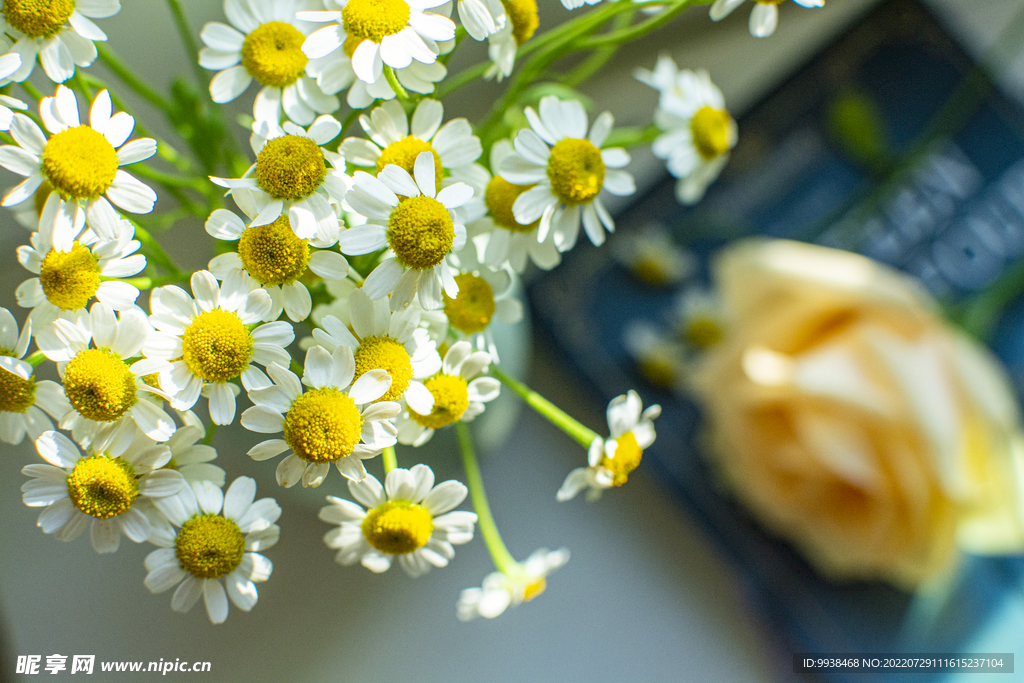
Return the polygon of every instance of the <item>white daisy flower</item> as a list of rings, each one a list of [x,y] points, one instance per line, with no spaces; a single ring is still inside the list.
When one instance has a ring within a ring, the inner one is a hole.
[[[383,68],[385,64],[395,70],[407,68],[415,61],[425,64],[433,64],[441,50],[437,43],[454,40],[456,26],[443,11],[445,0],[330,0],[328,12],[303,12],[301,18],[308,21],[332,23],[312,33],[303,46],[304,53],[315,58],[323,58],[336,51],[345,50],[349,55],[353,72],[362,81],[372,84],[383,79]],[[424,11],[439,8],[438,13]]]
[[[210,462],[218,457],[216,451],[212,446],[196,443],[205,436],[205,428],[201,421],[192,411],[180,411],[179,414],[185,424],[178,427],[174,434],[166,443],[171,452],[171,458],[167,466],[180,472],[185,479],[190,482],[208,481],[219,487],[223,487],[225,482],[225,473],[222,468]]]
[[[661,414],[660,405],[654,405],[642,411],[641,400],[635,391],[631,390],[625,395],[618,396],[610,402],[607,411],[610,436],[607,440],[596,438],[591,445],[588,454],[589,467],[574,469],[567,477],[557,494],[557,500],[566,501],[575,497],[583,488],[588,488],[587,499],[593,501],[600,497],[603,490],[626,483],[629,474],[639,465],[643,450],[649,447],[655,440],[653,420]]]
[[[395,71],[396,78],[405,90],[425,95],[433,94],[437,83],[443,80],[448,74],[445,64],[438,62],[424,64],[414,60],[408,67]],[[354,80],[348,88],[346,103],[353,109],[365,109],[377,100],[386,101],[394,100],[396,95],[388,81],[384,77],[371,84],[358,79]],[[447,41],[439,44],[441,55],[450,52],[454,46],[454,41]],[[337,53],[333,53],[329,60],[343,61]],[[343,68],[343,63],[337,68]]]
[[[654,141],[652,149],[657,158],[666,159],[669,172],[679,180],[676,187],[676,197],[682,204],[694,204],[702,198],[707,188],[721,173],[738,138],[736,124],[725,107],[724,97],[706,71],[679,70],[670,57],[661,56],[654,71],[638,70],[636,75],[638,79],[661,92],[659,103],[654,115],[655,124],[665,132]]]
[[[235,415],[237,386],[229,381],[239,377],[246,390],[269,386],[271,381],[252,363],[289,365],[290,357],[286,349],[295,338],[291,323],[279,321],[253,326],[265,319],[272,305],[269,294],[263,289],[250,289],[251,279],[240,274],[230,275],[220,284],[209,270],[193,273],[191,285],[195,299],[179,287],[169,286],[154,289],[151,298],[151,321],[156,330],[149,337],[142,353],[148,358],[165,360],[171,363],[170,369],[160,374],[159,384],[171,397],[171,405],[179,410],[189,410],[203,393],[208,399],[211,419],[217,424],[231,424]]]
[[[255,500],[256,486],[254,479],[245,476],[236,478],[225,494],[211,482],[198,482],[184,485],[178,495],[156,500],[156,507],[170,523],[154,527],[149,540],[160,548],[152,552],[145,559],[147,574],[143,584],[153,593],[160,593],[178,585],[171,601],[172,611],[188,612],[203,597],[209,619],[216,624],[223,623],[228,616],[228,599],[243,611],[249,612],[258,600],[256,584],[267,580],[273,571],[272,562],[259,552],[268,549],[278,542],[280,530],[276,523],[282,510],[272,497]]]
[[[650,223],[630,233],[620,235],[614,243],[614,253],[618,261],[636,277],[651,286],[664,288],[676,285],[693,275],[698,265],[697,257],[694,253],[677,245],[666,228],[658,223]]]
[[[27,110],[27,105],[19,99],[5,95],[0,95],[0,130],[5,131],[9,130],[13,122],[14,112],[12,109],[23,110]],[[2,73],[3,63],[4,57],[0,57],[0,73]]]
[[[327,533],[324,538],[327,547],[338,550],[334,560],[345,567],[358,563],[378,574],[387,570],[396,556],[403,569],[414,578],[428,572],[431,566],[444,567],[454,556],[454,545],[464,544],[472,540],[477,514],[466,511],[449,512],[464,500],[469,490],[458,481],[450,480],[434,486],[434,474],[428,466],[420,464],[410,469],[395,468],[387,474],[384,488],[372,474],[359,482],[349,481],[350,495],[367,508],[331,495],[327,499],[331,504],[320,509],[319,518],[327,523],[340,525]]]
[[[778,21],[778,10],[777,6],[783,0],[754,0],[755,6],[751,13],[749,21],[749,31],[753,37],[769,37],[775,32]],[[714,21],[719,21],[727,16],[744,2],[744,0],[715,0],[710,10],[710,18]],[[807,8],[814,8],[823,7],[825,0],[793,0],[798,4]]]
[[[344,161],[341,156],[325,150],[320,146],[335,138],[341,130],[340,123],[330,116],[321,116],[306,130],[288,121],[282,127],[260,126],[261,132],[267,136],[256,135],[252,138],[256,161],[239,180],[211,177],[212,182],[228,189],[244,212],[256,216],[251,226],[269,225],[282,216],[287,217],[293,231],[301,239],[317,240],[322,247],[333,244],[340,229],[338,217],[331,203],[340,204],[351,185],[351,180],[344,172]]]
[[[441,336],[447,337],[452,332],[456,338],[469,340],[477,349],[488,351],[494,363],[498,361],[496,341],[491,323],[495,321],[510,325],[517,323],[523,318],[523,305],[513,294],[514,277],[506,268],[494,270],[479,262],[475,248],[464,249],[458,256],[460,273],[454,276],[460,292],[454,298],[446,296],[443,309],[445,329]]]
[[[134,118],[124,112],[113,113],[109,94],[105,89],[97,94],[91,107],[89,126],[80,123],[77,99],[73,91],[58,85],[55,96],[40,100],[40,116],[51,136],[47,138],[33,120],[22,114],[15,114],[10,134],[18,144],[0,147],[0,166],[27,178],[4,196],[2,206],[17,205],[32,196],[44,181],[48,181],[55,192],[84,208],[91,228],[101,237],[112,238],[119,233],[120,219],[110,202],[131,213],[144,214],[152,211],[157,198],[154,191],[119,167],[150,159],[156,152],[156,142],[151,138],[139,138],[126,143],[134,127]]]
[[[453,298],[459,293],[447,259],[449,254],[462,248],[466,241],[466,230],[454,212],[472,197],[473,189],[461,181],[436,192],[435,160],[431,152],[421,152],[415,162],[415,179],[400,166],[388,164],[376,178],[366,173],[356,171],[354,188],[345,196],[349,206],[369,219],[366,224],[346,230],[339,238],[339,247],[342,253],[350,255],[368,254],[390,247],[394,255],[386,258],[367,276],[362,289],[373,299],[381,299],[390,294],[390,305],[393,311],[405,307],[417,296],[423,309],[431,310],[443,306],[442,290]]]
[[[303,392],[299,377],[274,363],[267,368],[274,383],[271,387],[252,390],[248,395],[256,405],[243,412],[241,424],[254,432],[270,434],[283,431],[284,439],[265,440],[248,451],[253,460],[265,460],[291,450],[276,468],[276,479],[281,486],[290,487],[301,481],[305,487],[318,487],[329,473],[332,462],[344,477],[358,481],[367,475],[361,460],[379,455],[383,448],[396,444],[395,429],[389,421],[399,413],[399,405],[392,401],[379,401],[391,385],[391,377],[382,369],[371,370],[354,379],[357,365],[348,346],[338,346],[333,354],[316,345],[307,352],[302,381],[311,390]]]
[[[705,351],[721,342],[724,338],[730,322],[728,312],[717,292],[712,289],[696,286],[692,286],[683,290],[677,297],[673,313],[677,337],[689,347],[698,351]]]
[[[646,321],[633,321],[624,331],[624,344],[627,351],[634,360],[641,375],[652,384],[663,389],[685,393],[688,387],[687,382],[689,377],[691,364],[687,347],[672,336],[656,326]]]
[[[311,125],[317,115],[336,111],[339,107],[338,98],[325,94],[310,75],[310,61],[301,48],[313,26],[296,18],[296,12],[316,6],[311,0],[263,0],[256,2],[241,0],[224,0],[224,12],[232,26],[217,22],[206,23],[200,35],[206,46],[199,53],[199,63],[203,68],[219,71],[209,85],[211,97],[215,103],[227,103],[237,98],[255,79],[262,87],[255,100],[253,110],[256,121],[280,122],[282,110],[288,119],[300,125]]]
[[[87,456],[67,437],[59,432],[47,431],[36,442],[37,452],[50,464],[31,464],[22,468],[22,473],[33,478],[22,486],[23,500],[28,507],[46,507],[39,516],[37,523],[44,533],[53,534],[61,541],[71,541],[82,533],[89,524],[92,546],[98,554],[114,552],[119,548],[121,532],[136,543],[147,540],[152,529],[149,519],[138,509],[137,502],[147,498],[155,500],[178,493],[184,485],[183,475],[173,470],[161,469],[170,457],[170,451],[163,445],[152,444],[148,447],[129,447],[123,451],[95,452]]]
[[[43,433],[54,428],[50,418],[61,419],[71,408],[60,385],[50,380],[36,380],[33,375],[34,367],[23,359],[31,338],[31,319],[27,320],[20,333],[16,320],[6,308],[0,308],[0,440],[10,444],[21,444],[26,432],[33,441]]]
[[[560,101],[556,96],[546,96],[540,100],[539,115],[529,106],[525,112],[531,127],[519,131],[514,140],[515,153],[504,160],[499,169],[500,175],[510,183],[536,186],[517,197],[512,207],[515,221],[527,226],[539,219],[538,241],[545,241],[550,230],[554,232],[554,244],[562,253],[575,246],[581,219],[587,234],[595,245],[603,244],[605,230],[614,231],[614,222],[598,195],[603,190],[623,197],[636,191],[632,175],[620,169],[630,162],[629,154],[622,148],[600,149],[612,129],[613,117],[608,111],[599,115],[587,136],[587,116],[582,104],[576,100]]]
[[[519,46],[532,37],[539,24],[538,11],[536,0],[506,0],[503,2],[507,15],[507,21],[501,29],[488,37],[488,55],[492,63],[485,74],[485,79],[496,78],[498,82],[511,75]]]
[[[567,563],[571,554],[564,548],[554,551],[543,548],[537,550],[523,563],[518,563],[507,572],[493,572],[484,579],[482,588],[470,588],[462,591],[457,606],[457,616],[462,621],[469,621],[478,617],[492,619],[500,615],[510,606],[516,606],[530,601],[546,590],[546,577]]]
[[[426,381],[425,386],[434,398],[432,410],[422,414],[411,407],[398,421],[398,439],[400,443],[417,446],[424,444],[431,438],[435,430],[459,422],[469,422],[483,412],[485,403],[496,399],[500,390],[500,382],[495,378],[479,375],[486,371],[492,359],[488,352],[474,351],[469,342],[461,341],[452,345],[445,355],[441,371]]]
[[[6,75],[6,68],[0,70],[4,77],[17,82],[23,82],[31,75],[37,56],[48,78],[60,84],[74,76],[76,67],[89,67],[95,60],[98,53],[93,41],[106,41],[108,36],[90,19],[107,18],[119,13],[120,0],[53,0],[47,3],[34,0],[4,0],[0,30],[16,41],[8,54],[0,58],[0,67],[3,59],[13,54],[20,57],[20,67]]]

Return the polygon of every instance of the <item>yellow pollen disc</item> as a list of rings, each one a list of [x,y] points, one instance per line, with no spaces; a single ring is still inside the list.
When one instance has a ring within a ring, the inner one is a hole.
[[[517,45],[521,45],[532,36],[539,25],[538,8],[535,0],[503,0],[503,4],[512,23],[513,31],[513,36],[516,41]]]
[[[75,9],[75,0],[3,0],[3,11],[8,22],[15,29],[32,38],[46,38],[52,36],[61,30]]]
[[[290,200],[303,198],[313,193],[322,183],[326,175],[326,166],[322,150],[312,139],[297,135],[287,135],[269,140],[257,156],[255,175],[259,186],[274,198]]]
[[[780,4],[785,0],[755,0],[758,4],[769,5],[776,5]]]
[[[26,380],[12,372],[5,369],[0,368],[0,412],[23,413],[35,403],[34,393],[35,383],[33,378]],[[0,348],[0,356],[12,356],[11,350]]]
[[[404,0],[348,0],[342,11],[343,28],[348,35],[362,39],[367,39],[379,44],[384,37],[397,34],[407,26],[411,14],[410,7]]]
[[[711,160],[723,154],[731,149],[734,139],[732,118],[727,111],[704,106],[695,113],[690,125],[694,145],[701,157],[706,160]]]
[[[603,457],[600,465],[613,473],[612,486],[620,486],[626,483],[629,474],[639,465],[642,455],[642,449],[640,449],[632,432],[630,431],[618,438],[614,458]]]
[[[235,522],[218,515],[207,514],[194,517],[184,523],[178,533],[175,543],[175,554],[182,568],[196,578],[213,579],[220,578],[234,571],[242,561],[245,549],[245,539],[239,527]]]
[[[484,330],[490,322],[495,311],[495,304],[493,290],[486,280],[470,273],[464,273],[454,277],[458,287],[458,295],[453,299],[444,294],[444,312],[451,326],[466,334],[472,334]]]
[[[208,382],[222,382],[239,376],[248,364],[252,356],[254,342],[248,330],[235,313],[218,308],[200,313],[185,330],[183,336],[183,358],[192,373]]]
[[[270,224],[246,229],[240,237],[238,245],[238,254],[246,271],[261,284],[266,285],[290,284],[298,279],[305,271],[310,259],[309,247],[307,241],[297,237],[291,227],[286,213]]]
[[[410,414],[416,422],[425,427],[432,429],[438,429],[457,422],[469,405],[467,386],[466,380],[462,377],[442,374],[438,374],[424,383],[426,387],[434,397],[434,407],[429,415],[422,415],[410,410]]]
[[[362,523],[362,531],[369,544],[381,552],[394,555],[410,553],[426,545],[433,531],[433,520],[431,514],[422,506],[406,501],[389,501],[368,512]]]
[[[285,417],[284,430],[284,439],[297,456],[306,462],[315,463],[332,462],[349,455],[360,441],[363,419],[353,400],[344,393],[334,388],[312,389],[304,393],[293,402]]]
[[[554,145],[550,153],[547,170],[547,174],[552,186],[552,191],[563,204],[573,205],[587,203],[593,200],[602,189],[606,168],[599,149],[586,139],[565,138]]]
[[[439,189],[443,176],[443,169],[440,157],[430,143],[410,135],[405,138],[389,145],[383,150],[377,162],[376,171],[378,175],[386,166],[391,164],[400,166],[412,176],[414,172],[415,162],[418,155],[424,152],[429,152],[434,156],[435,178],[435,189]]]
[[[104,455],[96,455],[78,460],[67,480],[68,493],[71,501],[81,512],[99,519],[108,519],[119,515],[127,511],[140,494],[137,477],[131,465],[120,458],[110,458]]]
[[[387,238],[399,261],[404,266],[420,270],[430,269],[440,264],[453,247],[455,235],[453,219],[448,209],[435,199],[423,196],[404,198],[392,211],[388,223]]]
[[[50,137],[45,146],[41,155],[43,171],[54,188],[66,198],[95,198],[105,193],[113,183],[118,167],[118,161],[115,149],[102,134],[88,126],[80,125],[65,130]]]
[[[721,325],[715,319],[708,317],[697,317],[689,322],[686,326],[684,332],[684,338],[687,343],[697,348],[704,349],[710,348],[720,342],[724,334]]]
[[[62,310],[70,311],[83,309],[89,299],[94,296],[100,285],[100,267],[97,259],[89,249],[76,241],[70,252],[61,252],[51,249],[42,262],[40,273],[41,286],[48,301]]]
[[[285,22],[273,21],[261,25],[246,36],[242,48],[242,64],[246,71],[262,85],[279,88],[293,84],[304,72],[308,59],[301,49],[305,36],[293,26]]]
[[[544,592],[546,588],[546,580],[543,576],[526,585],[524,589],[523,601],[528,602],[535,598]]]
[[[495,223],[505,229],[517,232],[532,232],[539,224],[539,219],[528,225],[517,222],[512,211],[512,206],[519,195],[534,186],[528,185],[519,185],[508,182],[495,174],[489,182],[485,192],[485,202]]]
[[[120,419],[137,401],[136,381],[127,364],[114,352],[104,349],[87,349],[77,353],[66,365],[63,381],[65,394],[73,407],[85,418],[96,421],[108,422]]]
[[[388,391],[377,401],[396,401],[404,394],[412,379],[413,371],[410,357],[404,346],[389,336],[366,337],[354,352],[355,366],[354,381],[370,370],[383,369],[391,376],[392,382]]]

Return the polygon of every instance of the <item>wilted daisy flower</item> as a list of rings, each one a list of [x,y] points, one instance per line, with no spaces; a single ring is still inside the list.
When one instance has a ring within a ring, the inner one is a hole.
[[[391,310],[398,310],[410,304],[416,296],[424,309],[431,310],[443,306],[442,290],[453,298],[459,291],[447,260],[449,254],[462,248],[466,241],[466,230],[453,211],[471,199],[473,189],[461,181],[436,192],[435,160],[431,152],[423,152],[415,159],[415,179],[401,167],[388,163],[377,177],[361,172],[355,174],[355,185],[345,198],[351,208],[369,218],[366,224],[346,230],[338,239],[341,253],[352,255],[367,254],[389,247],[394,255],[382,261],[366,278],[362,289],[374,300],[390,295]]]
[[[97,58],[97,50],[92,41],[107,41],[107,36],[90,19],[113,17],[120,9],[120,0],[52,0],[46,3],[35,0],[4,0],[0,29],[16,41],[11,51],[20,57],[20,68],[3,76],[17,82],[23,82],[32,74],[37,55],[48,78],[60,84],[75,75],[75,66],[88,67]]]
[[[428,466],[420,464],[410,469],[395,468],[387,474],[384,488],[372,474],[359,482],[349,480],[348,486],[352,497],[366,506],[365,510],[355,503],[330,495],[327,499],[331,504],[320,510],[319,519],[339,527],[328,532],[324,538],[327,547],[338,550],[334,560],[345,567],[358,563],[376,573],[387,571],[396,555],[400,565],[413,578],[428,572],[431,566],[444,567],[454,556],[454,545],[467,543],[472,540],[477,514],[466,511],[448,512],[465,500],[468,489],[458,481],[448,480],[434,487],[434,474]]]
[[[658,287],[665,287],[677,284],[692,275],[697,267],[697,258],[693,253],[676,245],[663,225],[652,223],[634,232],[620,235],[614,244],[616,256],[619,262],[638,278],[650,285]]]
[[[273,567],[272,562],[260,553],[278,543],[280,529],[275,523],[280,517],[281,509],[272,497],[255,500],[256,486],[254,479],[245,476],[235,479],[225,494],[211,482],[185,483],[178,495],[156,500],[156,507],[170,523],[154,527],[149,540],[160,548],[150,553],[145,560],[147,575],[143,583],[152,593],[160,593],[178,585],[171,601],[172,611],[188,612],[203,597],[210,621],[216,624],[224,622],[228,614],[228,598],[241,610],[249,612],[258,600],[256,584],[270,578]]]
[[[504,4],[506,12],[507,20],[503,28],[488,37],[489,42],[488,55],[492,62],[484,76],[489,79],[496,77],[498,82],[512,74],[518,47],[532,37],[539,24],[536,0],[505,0]]]
[[[71,541],[82,533],[91,520],[90,535],[93,548],[99,553],[115,552],[119,548],[121,532],[137,543],[148,539],[151,529],[150,520],[135,505],[142,498],[158,499],[178,493],[185,484],[182,475],[174,470],[162,469],[170,457],[170,451],[163,445],[153,444],[148,447],[129,447],[122,452],[93,453],[85,456],[70,439],[59,432],[47,431],[35,443],[41,457],[51,464],[31,464],[23,467],[22,473],[33,478],[22,486],[23,500],[28,507],[45,507],[38,519],[38,526],[47,534],[54,534],[60,541]]]
[[[707,71],[679,70],[669,56],[661,56],[653,72],[638,70],[636,76],[640,80],[662,93],[654,117],[655,124],[665,132],[654,141],[652,149],[656,156],[667,160],[668,171],[679,180],[676,187],[676,197],[683,204],[694,204],[702,198],[708,186],[718,177],[728,160],[730,151],[737,142],[737,125],[726,109],[722,93],[711,81]]]
[[[568,562],[570,554],[568,550],[564,548],[554,551],[543,548],[537,550],[523,563],[517,563],[506,572],[493,572],[484,579],[482,588],[471,588],[463,590],[457,604],[457,615],[460,620],[467,621],[480,617],[491,619],[500,615],[510,606],[516,606],[533,599],[545,591],[546,585],[546,577]]]
[[[623,148],[600,149],[612,129],[613,117],[609,112],[601,113],[587,134],[587,116],[582,104],[577,100],[561,101],[555,96],[545,96],[539,104],[540,116],[529,106],[525,111],[531,127],[519,131],[514,141],[515,153],[504,160],[499,169],[500,175],[510,183],[536,186],[519,195],[511,206],[517,223],[529,225],[540,218],[538,241],[546,239],[549,231],[554,231],[554,244],[562,253],[575,246],[581,219],[587,234],[595,245],[603,244],[605,230],[614,231],[614,222],[598,196],[602,189],[621,197],[636,192],[632,175],[620,169],[629,163],[630,157]]]
[[[240,203],[246,212],[257,214],[251,225],[258,226],[271,224],[280,217],[287,217],[295,234],[302,239],[317,239],[325,246],[332,244],[339,231],[339,219],[330,201],[340,203],[351,184],[344,172],[344,163],[340,156],[327,152],[319,146],[337,137],[341,129],[340,124],[331,116],[321,116],[306,130],[287,121],[282,127],[260,126],[266,136],[253,136],[256,161],[240,179],[210,178],[214,183],[229,189],[231,194],[249,193]]]
[[[47,138],[33,120],[22,114],[15,114],[10,134],[18,144],[0,147],[0,166],[27,178],[7,193],[2,201],[3,207],[18,204],[32,196],[44,181],[48,181],[55,192],[86,209],[89,226],[100,236],[110,238],[118,234],[120,218],[109,202],[131,213],[142,214],[151,212],[157,199],[156,192],[118,167],[149,159],[156,151],[156,142],[151,138],[139,138],[125,144],[134,126],[134,118],[124,112],[113,113],[109,94],[105,89],[97,94],[90,110],[90,125],[80,124],[77,98],[73,91],[58,85],[55,96],[40,100],[40,116],[51,136]]]
[[[0,440],[12,444],[20,444],[26,433],[35,441],[43,432],[53,429],[53,424],[47,415],[60,420],[71,408],[60,385],[50,380],[36,380],[33,375],[34,370],[31,364],[22,360],[28,348],[31,336],[31,318],[26,322],[20,333],[16,320],[6,308],[0,308]]]
[[[512,295],[514,280],[509,271],[503,268],[494,270],[478,262],[476,248],[467,248],[459,254],[459,273],[455,277],[459,290],[458,295],[453,298],[446,295],[442,318],[446,325],[444,336],[453,331],[457,339],[469,339],[477,349],[488,351],[494,362],[498,361],[495,339],[491,324],[495,321],[505,324],[514,324],[522,320],[523,310],[522,303]]]
[[[206,23],[200,35],[206,46],[200,51],[199,62],[204,68],[219,71],[209,85],[211,97],[216,104],[234,101],[255,79],[262,87],[254,102],[254,119],[280,122],[282,109],[287,118],[300,125],[311,125],[316,115],[335,111],[339,108],[338,98],[324,94],[314,79],[308,76],[309,60],[302,50],[302,45],[313,26],[296,18],[296,11],[315,7],[311,0],[263,0],[259,3],[242,0],[224,0],[224,12],[233,26],[217,22]]]
[[[452,345],[445,355],[441,372],[426,380],[425,385],[433,397],[433,406],[429,413],[421,413],[412,408],[398,421],[398,438],[401,443],[417,446],[427,442],[436,430],[460,421],[470,421],[484,411],[484,403],[497,399],[500,389],[500,382],[492,377],[478,376],[488,368],[492,357],[486,352],[480,351],[474,352],[472,346],[465,340]]]
[[[298,376],[280,366],[270,365],[267,370],[274,382],[274,386],[250,391],[249,396],[256,405],[243,412],[241,422],[246,428],[259,433],[283,433],[284,439],[265,440],[248,451],[253,460],[264,460],[292,450],[278,465],[276,475],[279,485],[290,487],[301,481],[307,487],[318,487],[329,472],[332,462],[343,476],[358,481],[367,475],[361,459],[373,457],[396,442],[394,427],[387,421],[399,414],[399,405],[391,401],[378,401],[388,390],[392,380],[384,370],[376,369],[361,374],[354,382],[356,364],[349,346],[338,346],[332,354],[322,347],[315,346],[307,352],[302,381],[311,390],[303,392]]]
[[[285,348],[295,339],[291,323],[278,321],[250,327],[265,319],[273,303],[264,289],[250,289],[251,279],[239,273],[229,275],[222,284],[208,270],[193,273],[191,285],[195,300],[179,287],[169,286],[154,289],[151,298],[151,321],[156,330],[149,337],[143,351],[146,357],[171,361],[171,368],[160,375],[159,384],[171,397],[171,405],[180,410],[190,409],[202,394],[208,398],[211,419],[217,424],[231,424],[235,415],[237,386],[229,381],[239,377],[246,389],[269,386],[270,382],[252,363],[289,365],[290,357]]]
[[[778,6],[783,0],[754,0],[755,6],[751,13],[749,21],[749,31],[753,37],[767,37],[772,35],[777,27],[778,19]],[[743,0],[715,0],[710,10],[710,18],[714,21],[718,21],[724,18],[745,1]],[[804,7],[811,8],[824,7],[824,0],[793,0],[798,4]]]
[[[174,434],[166,443],[171,452],[171,458],[166,467],[178,470],[188,482],[209,481],[221,488],[225,481],[224,469],[209,463],[217,457],[216,451],[212,446],[196,443],[205,436],[205,429],[198,417],[190,411],[179,413],[185,422],[183,426],[178,427]]]
[[[642,406],[641,400],[635,391],[630,390],[626,395],[618,396],[610,402],[607,410],[610,438],[606,440],[597,438],[591,444],[588,455],[589,467],[573,469],[556,495],[559,501],[571,500],[581,489],[588,488],[587,500],[596,500],[604,489],[625,484],[629,474],[639,465],[643,450],[649,447],[655,440],[653,420],[661,414],[660,405],[654,405],[641,412]]]

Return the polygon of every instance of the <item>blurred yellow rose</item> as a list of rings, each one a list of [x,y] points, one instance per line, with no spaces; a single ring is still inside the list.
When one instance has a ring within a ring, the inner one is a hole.
[[[733,323],[724,340],[707,354],[694,376],[694,389],[709,418],[712,454],[730,488],[770,529],[795,544],[824,574],[836,578],[884,579],[909,588],[950,566],[960,550],[973,553],[1004,553],[1024,550],[1024,458],[1017,405],[1001,368],[988,351],[947,325],[939,316],[933,301],[912,278],[858,255],[800,243],[776,240],[747,240],[728,247],[717,261],[714,276]]]

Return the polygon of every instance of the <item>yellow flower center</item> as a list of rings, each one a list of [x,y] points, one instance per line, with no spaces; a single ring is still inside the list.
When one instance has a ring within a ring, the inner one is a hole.
[[[410,553],[426,545],[433,531],[433,519],[429,512],[422,506],[406,501],[389,501],[369,511],[362,523],[362,531],[369,544],[381,552],[394,555]]]
[[[68,493],[71,501],[81,512],[99,519],[108,519],[126,512],[140,495],[138,481],[132,466],[121,458],[110,458],[104,455],[97,455],[78,460],[67,480]]]
[[[701,157],[707,160],[711,160],[730,150],[734,141],[732,118],[727,111],[704,106],[695,113],[691,123],[691,131],[694,145]]]
[[[410,410],[410,414],[416,422],[425,427],[432,429],[438,429],[457,422],[469,405],[467,386],[466,380],[462,377],[443,374],[439,374],[424,382],[426,387],[434,397],[434,405],[430,415],[422,415]]]
[[[546,588],[546,581],[545,577],[539,577],[539,578],[527,584],[524,589],[523,601],[528,602],[535,598],[544,592]]]
[[[326,166],[322,150],[312,139],[298,135],[286,135],[268,141],[257,157],[255,174],[259,186],[275,199],[296,200],[312,194],[322,183],[326,175]]]
[[[758,4],[769,5],[775,5],[780,4],[785,0],[755,0]]]
[[[651,354],[653,355],[638,360],[638,366],[641,373],[651,383],[664,388],[671,388],[676,383],[678,370],[677,365],[673,358],[666,354]]]
[[[3,0],[3,11],[9,24],[17,30],[32,38],[46,38],[52,36],[61,30],[75,9],[75,0]]]
[[[565,138],[554,145],[550,153],[547,170],[553,192],[563,204],[573,205],[587,203],[594,199],[602,189],[606,168],[599,149],[587,139]]]
[[[496,174],[489,182],[485,192],[485,202],[495,223],[505,229],[517,232],[532,232],[539,224],[539,219],[528,225],[517,222],[512,211],[512,206],[519,195],[534,186],[528,185],[519,185],[508,182]]]
[[[701,349],[707,349],[717,344],[722,340],[724,333],[719,321],[709,316],[698,316],[689,321],[684,330],[684,339],[689,345]]]
[[[308,59],[301,49],[305,36],[297,29],[287,22],[273,21],[261,25],[246,36],[242,48],[242,64],[246,71],[262,85],[279,88],[293,84],[304,72]]]
[[[18,375],[5,369],[0,368],[0,412],[23,413],[35,403],[34,393],[35,387],[34,379],[24,379]],[[0,356],[12,356],[11,350],[0,348]]]
[[[486,280],[470,273],[464,273],[454,277],[458,287],[458,295],[453,299],[444,294],[444,312],[451,326],[467,335],[484,330],[490,322],[495,311],[495,304],[493,290]]]
[[[40,273],[41,286],[48,301],[62,310],[71,311],[83,309],[89,299],[94,296],[100,284],[100,267],[97,259],[88,248],[75,241],[70,252],[62,252],[51,249],[42,262]]]
[[[390,245],[402,265],[420,270],[427,270],[441,263],[452,248],[455,236],[453,219],[448,209],[435,199],[423,195],[402,199],[389,216],[387,236]]]
[[[80,125],[69,128],[50,137],[45,146],[41,155],[43,171],[55,189],[66,198],[78,199],[83,198],[90,199],[98,197],[106,192],[114,181],[119,163],[114,148],[101,133],[88,126]]]
[[[183,359],[193,374],[208,382],[222,382],[239,376],[247,366],[252,356],[254,342],[249,332],[236,313],[219,309],[201,312],[185,330],[183,336]]]
[[[63,381],[65,394],[73,407],[85,418],[101,422],[109,422],[121,418],[137,401],[136,381],[127,364],[114,352],[106,349],[87,349],[77,353],[66,365]]]
[[[220,578],[234,571],[242,561],[245,549],[245,539],[239,527],[235,522],[218,515],[207,514],[194,517],[184,523],[178,533],[175,543],[175,554],[182,568],[197,578],[212,579]]]
[[[601,466],[611,471],[613,475],[612,486],[620,486],[626,483],[629,474],[640,464],[642,452],[631,430],[617,439],[617,445],[613,458],[602,457]]]
[[[517,45],[521,45],[532,36],[539,25],[538,8],[535,0],[503,0],[503,4],[513,27],[513,36],[516,41]]]
[[[354,381],[372,369],[383,369],[391,376],[392,382],[388,391],[378,401],[396,401],[402,396],[412,380],[413,371],[410,357],[404,346],[390,336],[372,336],[364,339],[354,353],[355,367]]]
[[[414,172],[415,162],[420,153],[429,152],[434,156],[435,179],[435,189],[439,189],[443,176],[443,169],[440,157],[430,143],[410,135],[405,138],[390,144],[382,152],[377,162],[376,169],[378,175],[387,165],[393,164],[401,167],[412,176]]]
[[[411,14],[410,7],[404,0],[348,0],[342,11],[343,28],[348,35],[362,40],[367,39],[379,44],[384,37],[397,34],[407,26]]]
[[[284,439],[296,455],[306,462],[315,463],[332,462],[349,455],[360,441],[363,419],[353,400],[347,395],[337,389],[328,387],[306,391],[294,401],[285,416]]]
[[[293,283],[304,273],[309,262],[310,254],[307,241],[297,237],[292,229],[287,215],[285,213],[271,224],[247,228],[240,237],[238,245],[238,254],[246,271],[262,285],[279,285]]]

